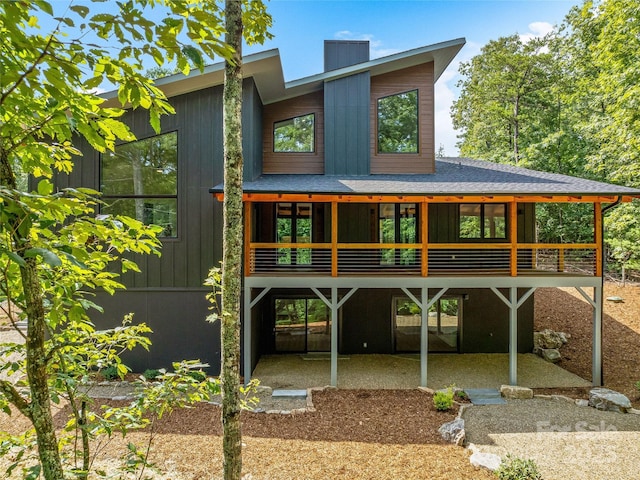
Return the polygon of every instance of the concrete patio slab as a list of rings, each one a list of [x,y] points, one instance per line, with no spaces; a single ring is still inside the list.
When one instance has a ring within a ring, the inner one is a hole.
[[[420,386],[420,362],[419,355],[349,355],[349,361],[338,362],[338,388],[353,389],[410,389]],[[508,354],[431,354],[428,360],[428,387],[435,389],[443,388],[453,384],[461,388],[496,388],[509,383],[509,361]],[[330,359],[313,361],[304,361],[302,355],[280,355],[262,356],[251,377],[260,380],[262,384],[277,389],[303,389],[330,385]],[[532,354],[519,354],[518,359],[518,385],[533,388],[582,387],[590,386],[591,383],[571,373]]]

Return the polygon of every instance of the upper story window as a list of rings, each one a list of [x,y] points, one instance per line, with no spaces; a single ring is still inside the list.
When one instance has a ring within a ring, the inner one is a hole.
[[[377,99],[378,136],[378,153],[392,154],[399,153],[418,153],[418,90],[413,90]]]
[[[177,237],[177,132],[168,133],[117,146],[114,151],[102,155],[100,176],[102,193],[106,203],[100,211],[105,214],[130,216],[146,224],[153,224],[163,227],[162,237]]]
[[[315,136],[315,115],[312,113],[273,123],[274,125],[274,152],[279,153],[313,153],[315,148],[314,142]]]
[[[459,209],[459,239],[479,240],[486,239],[498,239],[502,240],[506,239],[506,204],[496,204],[485,203],[481,204],[460,204]]]

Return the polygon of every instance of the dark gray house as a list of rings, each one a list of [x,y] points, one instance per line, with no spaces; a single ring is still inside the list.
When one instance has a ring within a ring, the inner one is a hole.
[[[285,84],[277,50],[245,56],[243,117],[245,234],[244,259],[243,367],[247,379],[261,355],[330,351],[332,384],[337,383],[337,354],[420,352],[422,384],[426,385],[428,352],[510,352],[510,380],[516,384],[516,353],[532,351],[533,293],[538,287],[563,286],[578,288],[594,307],[594,384],[601,381],[602,213],[606,206],[640,195],[639,190],[463,158],[434,158],[434,83],[465,43],[458,39],[370,61],[368,41],[325,41],[325,72]],[[61,186],[80,185],[101,189],[108,204],[102,213],[124,213],[164,227],[162,258],[140,258],[142,273],[127,273],[123,279],[129,290],[97,299],[106,311],[95,320],[102,325],[113,324],[130,311],[154,329],[152,351],[135,353],[128,360],[134,371],[162,367],[182,358],[198,358],[209,363],[214,374],[219,368],[219,326],[205,323],[207,310],[202,283],[209,269],[221,260],[222,140],[222,63],[188,76],[176,75],[158,81],[175,108],[176,115],[163,119],[161,135],[154,134],[143,111],[128,112],[127,121],[139,140],[118,146],[113,154],[101,155],[82,144],[83,157],[70,177],[60,180]],[[587,243],[542,244],[537,241],[535,229],[536,204],[547,203],[589,204],[593,210],[593,239]]]

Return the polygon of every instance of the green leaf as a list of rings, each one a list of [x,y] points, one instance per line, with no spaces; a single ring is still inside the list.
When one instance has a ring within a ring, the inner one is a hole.
[[[38,183],[37,190],[40,195],[47,196],[52,194],[54,189],[53,183],[46,179],[43,179]]]
[[[25,266],[26,264],[24,259],[14,252],[12,251],[5,251],[4,253],[12,260],[20,266]]]
[[[204,65],[203,59],[199,50],[192,46],[188,45],[182,48],[182,53],[198,68],[202,68]]]
[[[37,256],[41,256],[46,264],[52,267],[58,267],[62,265],[60,258],[54,253],[49,250],[42,248],[32,248],[25,251],[25,258],[33,258]]]
[[[79,5],[73,5],[69,7],[70,9],[71,10],[77,13],[84,19],[89,12],[89,8],[87,6]]]

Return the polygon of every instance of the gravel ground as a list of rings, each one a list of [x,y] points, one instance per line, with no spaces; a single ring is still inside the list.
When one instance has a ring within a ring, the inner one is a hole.
[[[640,415],[603,412],[590,407],[577,407],[575,403],[560,399],[549,399],[535,398],[531,400],[509,400],[506,405],[468,406],[463,413],[468,442],[477,445],[482,452],[498,454],[503,457],[508,453],[523,458],[533,459],[539,467],[545,480],[564,479],[610,479],[623,480],[638,479],[638,466],[640,462]]]

